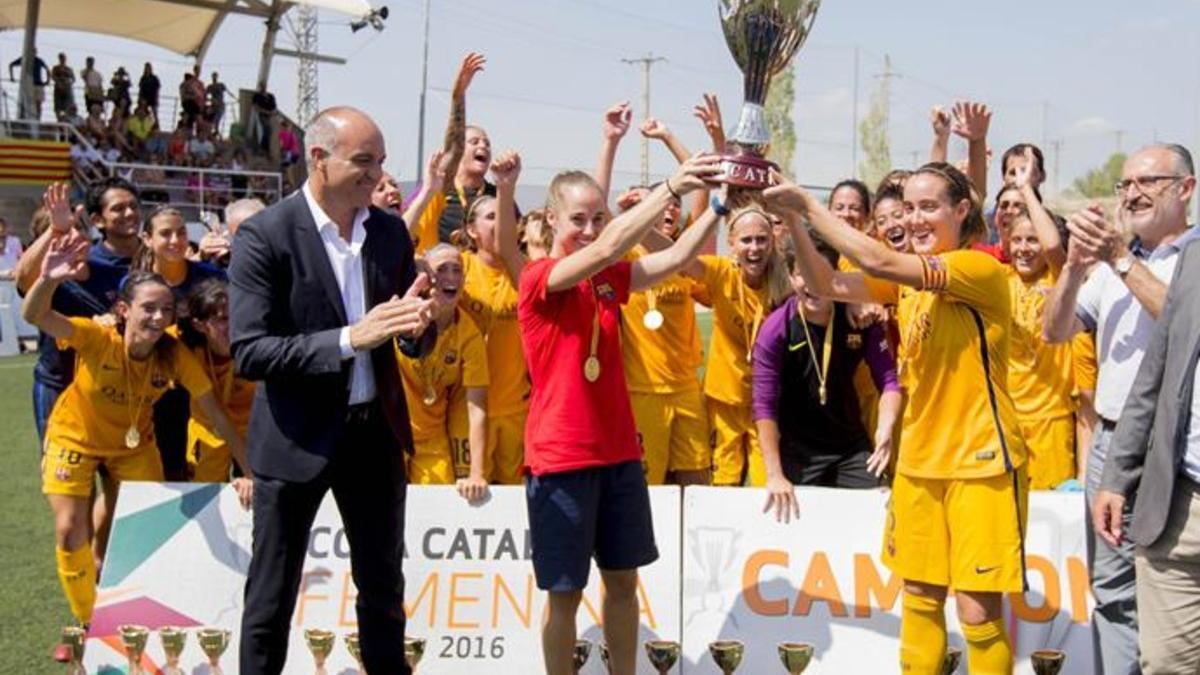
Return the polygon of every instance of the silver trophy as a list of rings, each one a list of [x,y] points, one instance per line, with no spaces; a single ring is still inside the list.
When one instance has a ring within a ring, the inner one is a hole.
[[[736,152],[722,156],[723,181],[734,186],[763,190],[769,183],[769,172],[775,165],[764,158],[770,139],[764,107],[771,79],[785,67],[809,35],[821,0],[718,0],[719,15],[727,44],[744,76],[744,102],[737,125],[729,140]]]

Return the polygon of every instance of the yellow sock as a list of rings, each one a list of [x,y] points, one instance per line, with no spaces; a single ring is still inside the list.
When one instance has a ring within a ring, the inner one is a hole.
[[[56,548],[56,559],[58,575],[72,614],[84,625],[90,622],[96,598],[96,568],[91,546],[84,545],[72,551]]]
[[[1012,650],[1002,618],[975,625],[962,625],[961,629],[967,645],[967,657],[969,670],[972,675],[1009,675],[1012,671]]]
[[[923,675],[939,675],[947,643],[947,635],[944,610],[944,601],[926,596],[905,593],[903,597],[900,633],[900,647],[901,673]]]

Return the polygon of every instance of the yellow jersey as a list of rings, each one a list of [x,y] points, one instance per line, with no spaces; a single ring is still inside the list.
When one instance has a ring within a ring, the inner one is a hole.
[[[889,281],[865,277],[874,299],[883,304],[896,304],[901,342],[900,381],[907,394],[897,466],[898,473],[919,478],[960,479],[990,477],[1018,468],[1025,462],[1026,452],[1014,405],[1008,393],[1012,308],[1007,269],[989,254],[967,250],[957,250],[934,256],[922,256],[927,271],[924,291],[903,287]]]
[[[1019,416],[1024,419],[1050,419],[1072,414],[1076,410],[1072,397],[1073,385],[1073,358],[1071,344],[1047,344],[1042,337],[1042,319],[1045,300],[1056,281],[1054,273],[1047,273],[1038,280],[1026,283],[1010,266],[1008,270],[1013,312],[1009,365],[1009,392]]]
[[[447,206],[447,197],[443,191],[437,191],[430,199],[426,207],[418,217],[417,233],[414,243],[414,250],[417,255],[422,255],[439,242],[439,231],[438,227],[440,219]]]
[[[234,361],[228,358],[220,362],[216,361],[204,346],[200,346],[188,349],[198,363],[202,365],[212,385],[214,394],[241,438],[245,441],[256,387],[254,382],[234,376]],[[197,400],[193,396],[190,400],[190,418],[188,424],[188,447],[190,448],[197,440],[210,447],[219,447],[225,445],[225,441],[218,435],[212,423],[197,404]]]
[[[749,405],[751,398],[751,351],[759,328],[770,310],[769,289],[764,280],[763,288],[753,289],[744,282],[739,268],[731,258],[703,255],[698,258],[703,268],[702,290],[698,293],[712,302],[713,327],[704,381],[704,393],[715,400],[734,405]]]
[[[505,270],[491,267],[481,261],[476,254],[469,252],[463,252],[464,280],[459,306],[474,322],[486,344],[489,379],[493,382],[488,391],[488,411],[490,416],[501,416],[526,412],[530,387],[516,312],[518,292]]]
[[[691,291],[695,283],[689,278],[677,274],[669,277],[651,289],[630,294],[629,301],[621,307],[621,338],[622,356],[628,391],[644,393],[673,393],[698,387],[696,371],[703,357]],[[652,307],[661,317],[661,324],[655,331],[647,327],[646,318]],[[634,261],[646,253],[640,247],[625,258]]]
[[[168,333],[159,339],[174,343],[169,362],[161,365],[156,355],[141,361],[128,358],[123,337],[112,327],[103,326],[88,318],[72,317],[73,335],[68,339],[58,341],[61,348],[73,348],[76,352],[76,372],[73,380],[58,399],[47,422],[47,444],[71,448],[91,455],[112,456],[128,454],[154,447],[153,406],[166,391],[177,384],[186,388],[195,400],[213,390],[201,364],[178,340]],[[130,428],[136,429],[140,442],[137,448],[126,448],[126,435]]]
[[[406,397],[414,441],[425,441],[445,437],[448,432],[448,411],[450,399],[457,388],[487,387],[489,382],[486,351],[483,339],[470,317],[455,309],[456,317],[447,329],[439,331],[436,343],[431,352],[421,359],[414,359],[403,354],[398,347],[394,347]]]

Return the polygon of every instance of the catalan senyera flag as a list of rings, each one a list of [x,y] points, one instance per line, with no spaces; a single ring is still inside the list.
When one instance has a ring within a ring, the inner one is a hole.
[[[0,138],[0,185],[41,185],[56,181],[70,180],[72,173],[69,144],[62,142]]]

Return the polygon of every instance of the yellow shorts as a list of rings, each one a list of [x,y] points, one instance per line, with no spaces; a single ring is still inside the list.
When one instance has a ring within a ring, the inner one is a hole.
[[[485,475],[490,483],[505,485],[516,485],[524,483],[524,436],[527,413],[523,411],[501,416],[488,418],[488,443],[485,455]]]
[[[671,393],[653,393],[631,392],[630,397],[639,439],[643,452],[643,463],[648,484],[659,485],[665,483],[667,471],[705,471],[712,467],[712,451],[709,445],[709,424],[703,396],[698,387]]]
[[[449,436],[441,436],[432,439],[414,442],[414,451],[408,460],[408,476],[410,484],[423,485],[451,485],[455,483],[455,476]]]
[[[764,486],[766,481],[765,466],[758,443],[756,426],[753,421],[750,405],[734,405],[707,398],[710,428],[710,443],[713,459],[713,484],[720,486],[741,486],[748,481],[750,486]]]
[[[42,461],[43,494],[64,495],[83,498],[89,498],[93,492],[96,474],[102,465],[110,477],[119,483],[129,481],[164,481],[163,468],[158,448],[152,443],[134,451],[104,456],[86,453],[49,443]]]
[[[884,536],[882,562],[903,579],[966,591],[987,592],[1021,592],[1024,588],[1024,537],[1028,511],[1028,484],[1024,467],[1015,472],[981,479],[930,479],[899,475],[894,478]]]
[[[213,446],[199,439],[189,439],[187,455],[187,462],[190,480],[194,482],[230,482],[233,462],[231,452],[226,444]]]
[[[1075,458],[1076,430],[1074,414],[1046,419],[1020,420],[1020,426],[1029,453],[1028,474],[1031,490],[1046,490],[1053,489],[1063,482],[1076,476],[1076,467]]]

